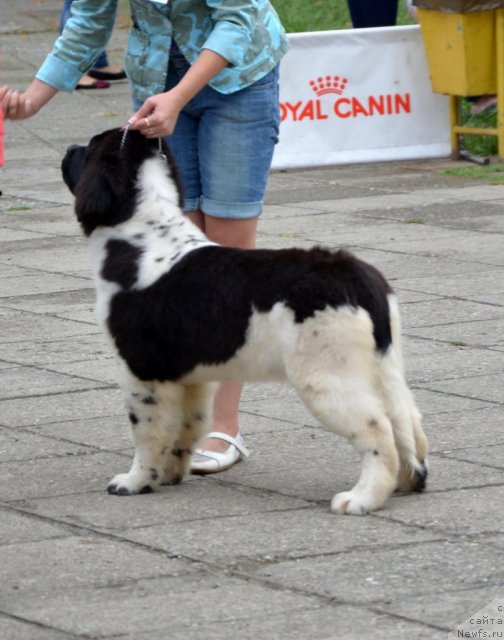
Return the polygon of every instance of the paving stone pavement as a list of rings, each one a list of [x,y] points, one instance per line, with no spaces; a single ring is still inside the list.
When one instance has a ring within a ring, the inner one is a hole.
[[[0,638],[7,640],[50,640],[88,638],[171,640],[244,640],[434,639],[442,638],[497,597],[504,605],[504,374],[504,187],[444,175],[448,159],[351,166],[273,173],[259,232],[260,247],[347,246],[383,270],[395,287],[402,303],[407,374],[421,408],[431,448],[429,490],[421,495],[393,497],[382,510],[366,517],[337,517],[328,511],[332,495],[353,485],[358,473],[358,458],[348,444],[321,429],[286,386],[264,384],[247,387],[241,409],[241,426],[253,456],[228,472],[209,478],[191,478],[181,486],[126,500],[105,494],[108,478],[129,465],[131,445],[110,351],[94,323],[92,286],[85,243],[72,213],[72,198],[61,181],[59,167],[66,145],[125,122],[129,113],[128,87],[124,82],[107,90],[61,95],[33,120],[6,124],[6,166],[0,172],[0,452]],[[19,3],[0,0],[0,81],[24,88],[53,41],[60,0]],[[120,62],[126,31],[118,29],[108,50]]]

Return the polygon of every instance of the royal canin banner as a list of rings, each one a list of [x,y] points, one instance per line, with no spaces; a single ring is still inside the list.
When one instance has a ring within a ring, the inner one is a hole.
[[[0,106],[0,165],[1,167],[4,163],[4,142],[3,135],[4,129],[3,114],[3,110]]]
[[[349,163],[428,158],[448,156],[451,152],[450,141],[449,103],[447,96],[433,94],[428,69],[419,26],[413,26],[290,34],[291,49],[281,62],[280,83],[280,141],[276,147],[272,167],[277,169]]]

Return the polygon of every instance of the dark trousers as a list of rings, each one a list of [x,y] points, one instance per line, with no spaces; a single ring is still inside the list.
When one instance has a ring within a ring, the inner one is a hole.
[[[396,22],[398,4],[398,0],[348,0],[348,6],[354,28],[380,27],[387,26],[394,26]]]

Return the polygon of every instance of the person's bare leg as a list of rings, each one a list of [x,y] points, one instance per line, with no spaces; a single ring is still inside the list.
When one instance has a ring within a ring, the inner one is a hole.
[[[209,239],[225,246],[240,248],[256,248],[256,233],[258,218],[240,219],[217,218],[206,215],[199,211],[187,212],[188,217],[201,229],[203,230]],[[210,430],[225,433],[235,438],[239,431],[238,416],[239,405],[243,384],[239,382],[224,382],[220,386],[215,397],[213,419]],[[226,451],[230,445],[222,440],[207,437],[199,447],[205,450],[220,452]]]
[[[204,220],[204,231],[209,239],[224,246],[246,249],[256,248],[256,233],[258,221],[258,217],[245,219],[230,219],[218,218],[205,215]]]
[[[256,244],[256,233],[258,221],[258,217],[243,219],[219,218],[208,216],[198,210],[185,212],[188,218],[199,228],[204,232],[209,239],[224,246],[248,249],[255,248]]]
[[[222,382],[219,387],[214,400],[213,417],[211,431],[215,431],[227,434],[234,438],[236,437],[239,431],[238,416],[239,405],[243,386],[242,382]],[[205,450],[220,452],[226,451],[230,445],[225,441],[213,438],[207,438],[198,446]]]
[[[184,213],[201,231],[205,232],[205,219],[204,215],[201,211],[197,210],[195,211],[188,211]]]

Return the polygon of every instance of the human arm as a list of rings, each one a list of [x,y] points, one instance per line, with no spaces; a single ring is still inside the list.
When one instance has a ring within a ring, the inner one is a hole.
[[[16,91],[7,86],[0,87],[0,104],[7,119],[24,119],[34,115],[53,98],[59,90],[72,91],[82,76],[103,49],[113,29],[118,0],[75,0],[72,5],[72,16],[66,23],[63,33],[56,41],[52,51],[45,59],[34,80],[24,92]]]
[[[71,15],[66,21],[61,35],[55,42],[53,48],[39,69],[36,75],[37,79],[61,91],[69,92],[74,90],[78,82],[104,50],[112,33],[117,9],[118,0],[73,0],[71,7]]]
[[[7,86],[0,87],[0,104],[6,119],[18,120],[28,118],[34,115],[54,97],[59,90],[39,80],[35,79],[23,93],[12,89]]]

